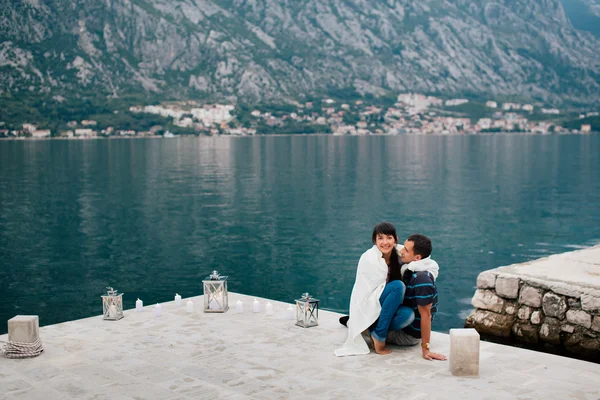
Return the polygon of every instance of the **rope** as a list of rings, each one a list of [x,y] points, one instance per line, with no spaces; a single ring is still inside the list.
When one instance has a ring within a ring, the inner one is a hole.
[[[31,358],[39,356],[44,350],[41,342],[39,338],[34,342],[29,343],[10,341],[8,342],[0,341],[0,343],[6,343],[6,347],[5,345],[4,348],[0,348],[0,352],[7,358],[15,359],[24,358]]]

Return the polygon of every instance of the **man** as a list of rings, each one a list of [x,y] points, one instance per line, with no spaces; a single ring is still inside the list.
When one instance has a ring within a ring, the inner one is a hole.
[[[406,288],[403,304],[413,309],[415,314],[413,322],[402,330],[390,332],[388,342],[401,345],[416,345],[420,338],[423,359],[432,360],[447,360],[444,355],[430,351],[431,327],[434,313],[437,311],[438,295],[435,283],[439,268],[436,262],[429,257],[432,251],[431,240],[426,236],[419,234],[413,234],[406,239],[403,246],[400,250],[400,256],[402,264],[401,275]]]
[[[437,310],[438,296],[435,281],[438,275],[439,268],[436,262],[430,258],[432,247],[430,239],[422,234],[413,234],[406,239],[403,246],[397,245],[400,255],[401,267],[399,273],[392,271],[388,274],[390,280],[400,279],[406,288],[401,307],[413,309],[414,319],[409,320],[409,324],[398,330],[390,330],[387,336],[386,343],[404,346],[411,346],[421,343],[422,357],[428,360],[447,360],[444,355],[436,353],[430,351],[431,327],[434,314]],[[343,325],[347,325],[348,317],[341,317],[340,321]]]

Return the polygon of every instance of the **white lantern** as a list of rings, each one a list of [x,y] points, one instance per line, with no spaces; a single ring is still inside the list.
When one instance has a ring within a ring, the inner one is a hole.
[[[204,312],[215,313],[225,313],[228,309],[228,301],[227,276],[220,276],[217,271],[213,271],[212,274],[207,277],[203,280],[204,302]]]
[[[308,293],[304,293],[301,298],[296,300],[296,325],[305,328],[316,326],[318,325],[318,318],[319,300],[315,299]]]
[[[124,317],[123,312],[123,302],[122,298],[123,294],[118,294],[116,290],[111,287],[107,287],[107,295],[102,295],[103,313],[103,320],[109,320],[114,321],[119,320]]]

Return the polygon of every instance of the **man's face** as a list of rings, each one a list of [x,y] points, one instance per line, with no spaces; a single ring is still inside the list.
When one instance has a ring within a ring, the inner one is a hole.
[[[404,263],[410,263],[410,262],[419,260],[422,258],[421,255],[415,255],[414,250],[414,242],[406,240],[401,250],[400,249],[401,261]]]
[[[393,248],[396,243],[396,241],[393,235],[377,234],[376,239],[376,243],[375,243],[379,250],[385,255],[386,255],[390,254]]]

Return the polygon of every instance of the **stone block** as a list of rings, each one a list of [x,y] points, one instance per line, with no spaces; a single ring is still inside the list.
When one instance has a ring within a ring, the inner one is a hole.
[[[547,323],[543,323],[540,329],[539,336],[542,341],[550,343],[556,345],[560,345],[560,338],[561,326]]]
[[[582,326],[589,329],[592,323],[592,316],[581,310],[569,310],[566,314],[567,321],[574,324]]]
[[[509,337],[514,321],[514,316],[499,314],[485,310],[476,310],[467,317],[465,324],[465,328],[474,328],[481,334],[503,337]]]
[[[519,303],[532,307],[539,308],[542,304],[542,297],[543,295],[542,290],[530,286],[525,285],[521,289],[519,297]]]
[[[536,311],[532,312],[530,320],[532,324],[537,325],[539,325],[541,322],[543,318],[542,312],[540,311]]]
[[[18,315],[8,320],[8,337],[9,341],[28,343],[32,343],[39,339],[39,319],[37,315]]]
[[[504,298],[511,299],[515,299],[518,297],[519,287],[519,277],[514,277],[498,276],[496,280],[496,294]]]
[[[564,314],[567,309],[567,305],[564,298],[555,294],[551,292],[547,292],[543,297],[542,302],[544,314],[547,316],[560,318],[564,318]]]
[[[516,337],[521,341],[528,343],[538,343],[539,338],[538,335],[537,327],[530,325],[527,323],[515,323],[513,326],[512,331],[515,337]]]
[[[504,300],[493,293],[495,292],[488,290],[482,290],[478,289],[475,294],[472,300],[472,305],[476,308],[480,309],[489,310],[498,313],[502,312],[504,305]]]
[[[575,329],[576,328],[572,325],[566,324],[568,325],[563,325],[561,326],[561,330],[562,332],[573,333]]]
[[[488,271],[484,271],[479,274],[477,278],[477,288],[480,289],[494,289],[495,287],[496,281],[496,277],[497,275]]]
[[[600,298],[598,297],[593,296],[589,295],[582,295],[581,298],[581,306],[584,311],[595,312],[600,311]]]
[[[591,329],[595,331],[600,332],[600,316],[595,316],[593,319],[592,326],[591,324]]]
[[[508,300],[505,304],[504,311],[505,314],[511,315],[515,315],[517,312],[517,305],[513,302],[508,302]]]
[[[581,301],[577,298],[567,298],[567,303],[569,307],[569,308],[573,309],[574,308],[580,309],[581,307]]]
[[[480,335],[475,329],[450,329],[449,335],[450,337],[450,356],[449,361],[451,373],[456,376],[479,376]]]
[[[526,306],[523,306],[519,308],[517,315],[518,318],[522,320],[529,320],[532,313],[532,309],[531,308]]]

